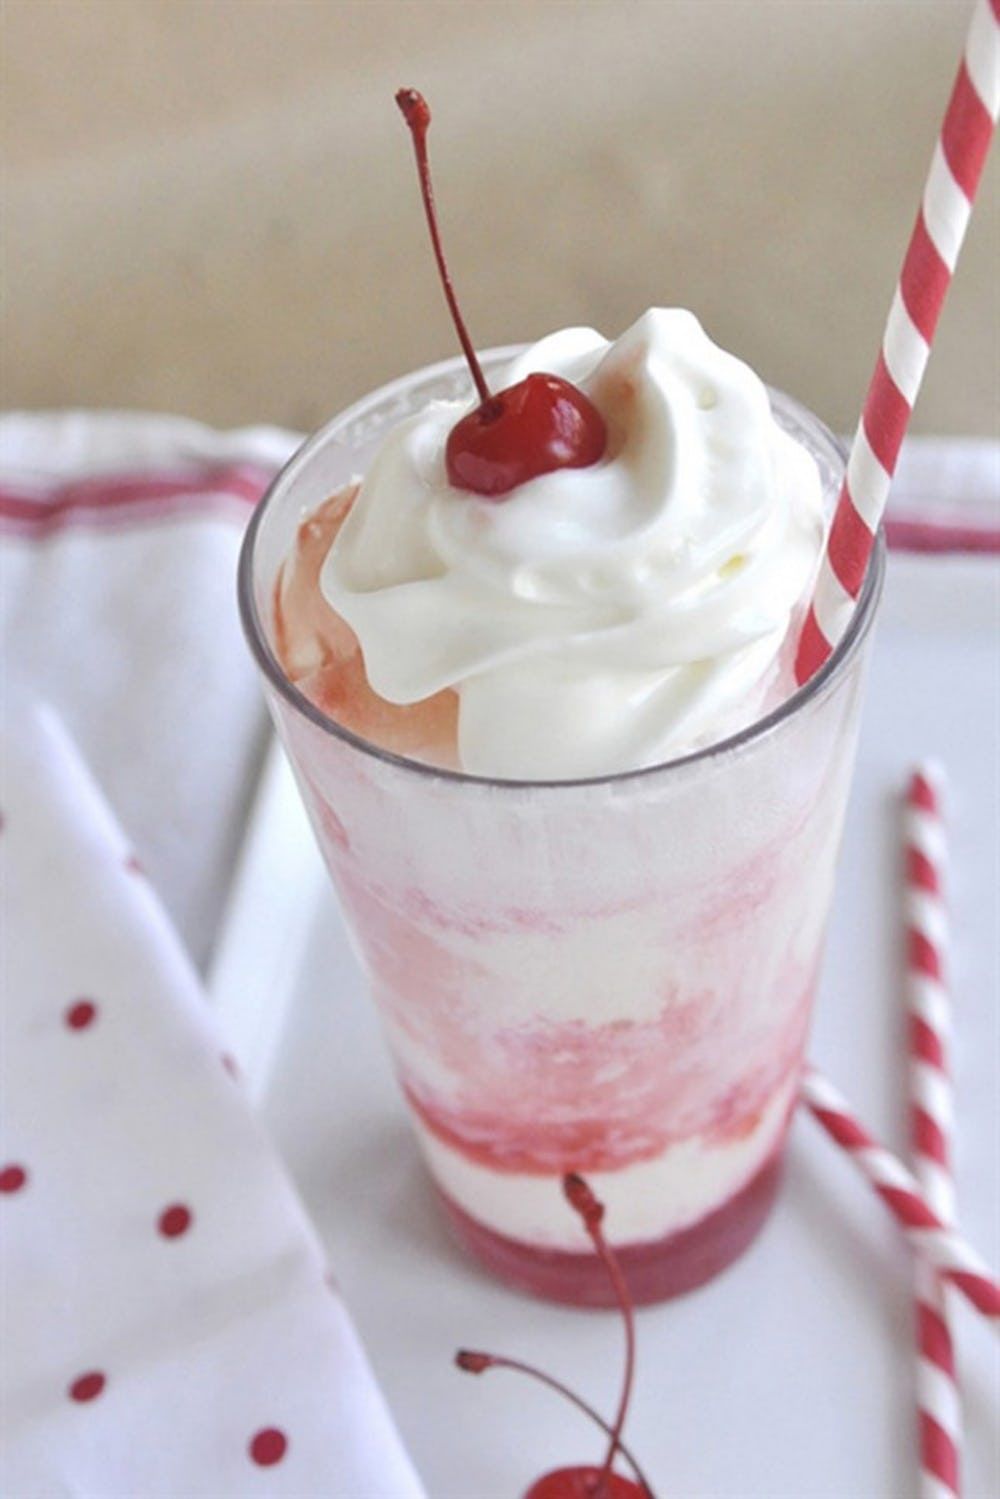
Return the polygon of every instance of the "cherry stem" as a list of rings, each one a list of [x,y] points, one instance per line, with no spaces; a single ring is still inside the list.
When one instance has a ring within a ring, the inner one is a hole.
[[[570,1402],[595,1423],[611,1438],[615,1435],[612,1428],[596,1410],[572,1390],[557,1379],[530,1365],[516,1359],[468,1350],[460,1350],[455,1357],[456,1365],[466,1372],[478,1374],[493,1368],[505,1369],[526,1375],[543,1384]],[[630,1465],[637,1480],[649,1499],[655,1499],[655,1495],[638,1462],[624,1442],[615,1436],[615,1447]],[[602,1472],[600,1481],[602,1488],[606,1474]],[[598,1488],[595,1492],[598,1496],[602,1490]]]
[[[431,120],[430,110],[423,96],[416,89],[399,89],[394,97],[411,133],[418,169],[421,192],[433,249],[446,300],[481,403],[484,407],[493,400],[459,308],[441,242],[437,220],[427,149],[427,134]]]
[[[565,1196],[580,1218],[609,1276],[624,1320],[626,1341],[625,1370],[617,1415],[610,1433],[611,1438],[601,1474],[602,1483],[610,1475],[617,1450],[622,1449],[621,1436],[630,1400],[635,1368],[635,1332],[632,1300],[617,1258],[606,1241],[601,1227],[604,1209],[582,1177],[571,1172],[562,1179]]]

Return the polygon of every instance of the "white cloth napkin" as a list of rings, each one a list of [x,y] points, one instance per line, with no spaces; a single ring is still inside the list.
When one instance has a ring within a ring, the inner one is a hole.
[[[297,435],[264,428],[223,433],[177,418],[132,414],[71,412],[0,417],[0,622],[8,673],[16,673],[55,706],[137,849],[197,964],[205,964],[211,945],[266,732],[262,700],[239,627],[235,597],[236,560],[246,518],[270,477],[298,443]]]
[[[902,513],[915,509],[968,519],[970,509],[983,525],[996,523],[1000,509],[1000,440],[984,437],[938,437],[917,435],[906,439],[901,450],[891,501],[891,510]]]
[[[142,1499],[232,1495],[363,1496],[409,1499],[422,1491],[401,1448],[300,1204],[227,1067],[198,981],[130,847],[51,712],[16,700],[4,753],[0,871],[5,896],[4,1133],[0,1154],[0,1212],[7,1327],[0,1365],[4,1427],[1,1491],[12,1499],[73,1495]]]

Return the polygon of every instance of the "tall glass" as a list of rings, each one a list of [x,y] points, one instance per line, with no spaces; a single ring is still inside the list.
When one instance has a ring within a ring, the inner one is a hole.
[[[495,781],[427,767],[367,744],[323,715],[285,676],[274,650],[272,606],[276,580],[303,516],[362,472],[385,431],[432,399],[469,393],[461,362],[450,361],[392,383],[351,408],[308,441],[275,481],[249,527],[240,564],[240,608],[273,713],[367,973],[416,1132],[445,1210],[467,1248],[507,1281],[550,1298],[597,1305],[609,1300],[606,1278],[558,1185],[562,1172],[582,1171],[607,1206],[606,1226],[638,1302],[652,1301],[693,1288],[731,1263],[755,1237],[774,1199],[807,1036],[855,747],[865,654],[884,569],[880,544],[850,630],[825,668],[803,689],[751,728],[711,748],[644,771],[560,784]],[[844,466],[841,450],[819,422],[791,399],[772,392],[775,417],[815,454],[831,504]],[[497,350],[483,360],[494,370],[516,351]]]

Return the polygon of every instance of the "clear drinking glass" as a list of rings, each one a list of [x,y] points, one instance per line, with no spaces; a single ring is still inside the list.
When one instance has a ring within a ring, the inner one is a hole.
[[[757,1234],[776,1195],[786,1129],[795,1104],[853,763],[865,656],[884,571],[880,541],[851,628],[828,663],[808,685],[752,727],[712,747],[652,769],[577,782],[523,783],[473,777],[407,760],[359,739],[322,714],[285,676],[274,651],[272,607],[276,578],[305,515],[363,471],[385,431],[433,399],[469,395],[465,366],[455,359],[394,382],[356,404],[308,441],[275,480],[249,526],[240,563],[240,600],[245,629],[264,678],[266,695],[365,968],[416,1132],[445,1210],[463,1243],[500,1277],[540,1295],[576,1303],[605,1304],[607,1280],[559,1186],[562,1172],[583,1172],[607,1207],[605,1225],[638,1303],[661,1299],[701,1284],[736,1258]],[[843,453],[821,423],[789,397],[771,392],[776,418],[815,454],[831,505],[842,475]],[[485,355],[487,372],[506,364],[516,349]]]

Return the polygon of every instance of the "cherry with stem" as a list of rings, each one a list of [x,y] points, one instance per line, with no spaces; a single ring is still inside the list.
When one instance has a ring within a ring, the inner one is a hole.
[[[574,1172],[563,1177],[563,1193],[580,1218],[612,1282],[626,1329],[626,1359],[622,1388],[615,1420],[610,1425],[583,1399],[557,1379],[517,1359],[471,1350],[459,1350],[454,1361],[465,1372],[479,1374],[498,1367],[529,1376],[566,1398],[598,1425],[610,1437],[607,1451],[601,1468],[577,1466],[555,1470],[536,1480],[523,1499],[655,1499],[652,1489],[636,1460],[621,1438],[634,1381],[635,1351],[634,1309],[621,1268],[602,1231],[604,1208],[584,1179]],[[619,1451],[634,1472],[634,1481],[613,1470],[614,1460]]]
[[[430,109],[422,94],[414,89],[399,89],[395,100],[412,134],[423,202],[433,250],[446,301],[481,403],[484,407],[493,400],[460,310],[441,242],[427,148],[427,135],[431,120]]]
[[[465,1372],[480,1374],[492,1369],[504,1369],[530,1377],[549,1388],[575,1406],[610,1438],[614,1436],[613,1428],[594,1408],[575,1392],[556,1378],[520,1360],[463,1349],[455,1354],[455,1364]],[[616,1440],[616,1447],[631,1468],[646,1499],[655,1499],[652,1489],[637,1460],[620,1436]]]
[[[559,469],[589,467],[603,457],[608,439],[603,417],[583,391],[557,375],[536,372],[503,391],[491,393],[460,310],[441,242],[427,148],[431,112],[424,97],[415,89],[400,89],[395,97],[413,141],[423,203],[435,258],[446,301],[480,401],[453,427],[446,442],[445,459],[449,482],[456,488],[498,501],[524,482]]]

